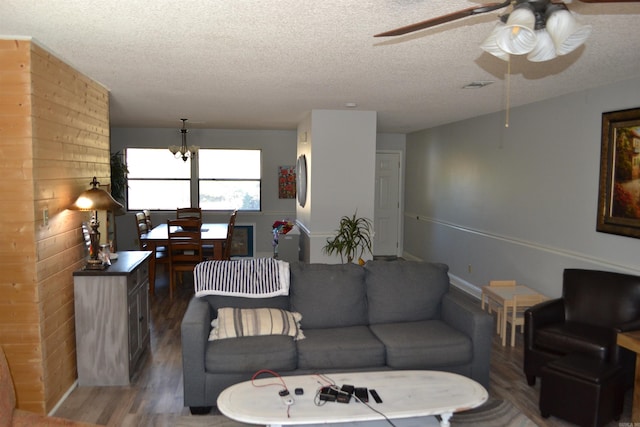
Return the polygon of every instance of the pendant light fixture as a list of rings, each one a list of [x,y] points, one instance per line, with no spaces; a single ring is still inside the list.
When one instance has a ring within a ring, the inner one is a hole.
[[[182,128],[180,129],[181,133],[181,146],[174,145],[167,147],[169,149],[176,159],[181,159],[186,162],[189,157],[193,159],[196,155],[200,147],[193,145],[187,148],[187,135],[188,131],[186,127],[186,123],[188,119],[182,117]]]

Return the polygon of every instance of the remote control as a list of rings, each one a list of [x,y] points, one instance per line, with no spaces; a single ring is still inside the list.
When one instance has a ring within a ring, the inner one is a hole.
[[[369,389],[369,392],[377,404],[378,403],[382,403],[382,400],[378,394],[376,390],[372,389]]]
[[[279,394],[282,400],[285,405],[289,406],[294,404],[294,400],[287,389],[284,389],[279,392]]]
[[[355,390],[355,397],[356,395],[358,401],[366,403],[369,399],[368,398],[368,391],[366,387],[356,387]]]

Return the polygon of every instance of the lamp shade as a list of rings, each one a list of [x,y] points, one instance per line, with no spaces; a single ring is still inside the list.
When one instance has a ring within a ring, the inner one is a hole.
[[[489,35],[480,46],[481,49],[494,56],[505,61],[509,60],[509,54],[500,48],[497,44],[497,36],[500,32],[505,26],[505,23],[499,22],[492,31]]]
[[[571,52],[584,43],[591,33],[591,26],[578,23],[570,11],[565,8],[556,8],[550,10],[546,23],[546,28],[554,42],[557,55],[564,55]]]
[[[535,47],[536,41],[536,35],[534,30],[535,24],[535,16],[533,11],[528,4],[519,4],[513,11],[508,18],[505,26],[500,30],[496,36],[496,40],[497,44],[501,49],[510,54],[520,55],[528,53]]]
[[[101,210],[108,211],[116,211],[116,212],[124,210],[124,206],[118,202],[107,192],[99,188],[98,189],[99,184],[95,176],[90,184],[94,187],[90,189],[83,191],[69,208],[70,210],[87,211]]]
[[[536,30],[536,35],[537,41],[535,46],[533,50],[527,55],[527,59],[533,62],[541,62],[553,59],[557,56],[555,46],[551,37],[547,31],[544,28]]]

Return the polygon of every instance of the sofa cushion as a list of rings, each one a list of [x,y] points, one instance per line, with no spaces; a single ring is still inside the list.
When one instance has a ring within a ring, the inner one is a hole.
[[[291,310],[302,314],[301,326],[305,330],[315,328],[347,327],[367,324],[366,298],[364,280],[364,270],[360,266],[353,264],[317,264],[291,263],[290,268],[290,300]]]
[[[247,336],[276,335],[287,335],[292,337],[297,340],[305,338],[299,324],[301,317],[300,313],[274,308],[261,308],[245,309],[226,307],[218,309],[217,317],[211,323],[213,327],[209,336],[209,340],[233,338]]]
[[[393,369],[437,369],[442,367],[453,366],[470,363],[473,357],[473,347],[470,338],[439,320],[429,320],[425,321],[398,323],[378,324],[370,326],[371,330],[384,344],[386,348],[386,364]]]
[[[252,373],[264,368],[268,368],[277,371],[286,371],[295,369],[297,365],[297,354],[295,342],[291,336],[280,335],[245,337],[221,340],[208,341],[206,348],[205,361],[205,371],[212,373]]]
[[[352,369],[384,366],[385,360],[385,350],[383,345],[371,332],[367,326],[353,326],[342,328],[312,329],[305,331],[306,339],[297,342],[298,354],[298,368],[303,369]]]
[[[370,261],[365,264],[365,279],[368,304],[369,320],[370,324],[419,321],[440,318],[441,297],[449,290],[448,267],[444,264],[407,261]]]

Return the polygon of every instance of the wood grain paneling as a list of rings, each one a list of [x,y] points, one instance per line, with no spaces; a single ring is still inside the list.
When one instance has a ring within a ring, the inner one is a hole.
[[[85,253],[79,225],[90,218],[88,213],[66,210],[80,192],[88,188],[93,175],[103,182],[109,182],[109,136],[108,91],[29,40],[0,40],[0,89],[3,94],[0,104],[0,172],[3,177],[0,187],[4,209],[0,210],[0,268],[3,272],[0,282],[0,343],[5,349],[16,387],[18,407],[39,412],[49,412],[76,381],[75,332],[72,272],[83,265]],[[44,223],[44,209],[48,211],[49,221]]]

